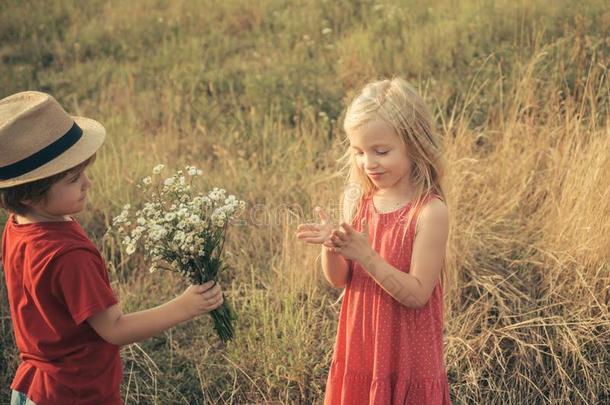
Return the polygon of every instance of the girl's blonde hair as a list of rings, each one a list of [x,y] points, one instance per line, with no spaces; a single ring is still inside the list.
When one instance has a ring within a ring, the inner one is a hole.
[[[440,136],[435,129],[433,119],[422,98],[410,84],[401,78],[377,81],[367,84],[352,101],[347,109],[344,121],[344,128],[346,135],[372,121],[380,119],[390,126],[405,144],[409,158],[412,162],[411,173],[411,180],[415,193],[409,215],[407,229],[414,215],[424,203],[426,198],[432,194],[439,195],[444,201],[445,197],[441,186],[444,164],[442,157]],[[376,187],[357,164],[354,154],[348,149],[341,159],[343,163],[343,172],[347,180],[343,195],[342,213],[344,221],[352,224],[361,198],[374,192]]]

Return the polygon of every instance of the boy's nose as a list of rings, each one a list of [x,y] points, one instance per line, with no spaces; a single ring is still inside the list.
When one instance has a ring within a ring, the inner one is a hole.
[[[92,183],[91,179],[85,174],[83,174],[84,178],[83,188],[88,189],[91,187]]]

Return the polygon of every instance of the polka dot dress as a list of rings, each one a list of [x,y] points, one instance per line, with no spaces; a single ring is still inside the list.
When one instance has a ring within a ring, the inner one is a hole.
[[[438,281],[427,304],[422,309],[410,309],[399,303],[376,283],[358,263],[350,263],[352,270],[352,278],[346,287],[341,309],[335,348],[326,387],[325,405],[394,404],[424,405],[451,404],[447,377],[443,357],[443,320],[442,287]],[[377,213],[370,196],[363,199],[354,221],[354,227],[360,231],[360,219],[367,218],[372,246],[389,263],[404,272],[409,272],[416,220],[415,216],[406,230],[410,204],[389,213]]]

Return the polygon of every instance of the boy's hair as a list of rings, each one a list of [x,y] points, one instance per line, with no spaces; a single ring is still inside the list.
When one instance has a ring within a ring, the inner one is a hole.
[[[44,199],[47,193],[52,186],[70,174],[78,172],[84,169],[95,161],[96,155],[95,154],[78,165],[57,174],[41,179],[11,187],[0,189],[0,208],[3,208],[9,212],[19,215],[26,215],[30,210],[29,206],[23,202],[28,200],[34,204]]]

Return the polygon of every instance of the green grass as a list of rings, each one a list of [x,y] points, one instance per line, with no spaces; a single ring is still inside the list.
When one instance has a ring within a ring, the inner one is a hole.
[[[0,97],[31,88],[51,92],[69,112],[93,117],[104,124],[109,135],[91,171],[95,184],[89,209],[79,219],[107,258],[111,281],[126,312],[156,306],[180,292],[184,284],[170,274],[147,274],[144,256],[124,257],[113,239],[101,239],[110,221],[124,203],[141,201],[134,185],[159,161],[175,167],[191,163],[206,169],[205,185],[225,187],[250,204],[246,225],[231,230],[228,247],[232,281],[224,284],[240,315],[236,341],[222,348],[205,317],[123,350],[125,377],[122,391],[127,403],[313,403],[322,399],[336,329],[339,292],[327,286],[321,277],[316,249],[297,244],[292,235],[297,222],[311,217],[313,205],[336,206],[342,180],[332,176],[343,151],[341,121],[346,104],[361,85],[376,78],[399,75],[413,82],[424,95],[444,135],[448,164],[446,187],[452,225],[446,264],[450,283],[446,291],[446,360],[454,403],[601,403],[610,399],[610,289],[610,181],[610,149],[608,69],[610,10],[605,1],[421,1],[389,2],[307,1],[213,2],[209,1],[45,2],[6,0],[0,14]],[[17,360],[5,293],[2,289],[0,349],[2,396],[6,398]]]

